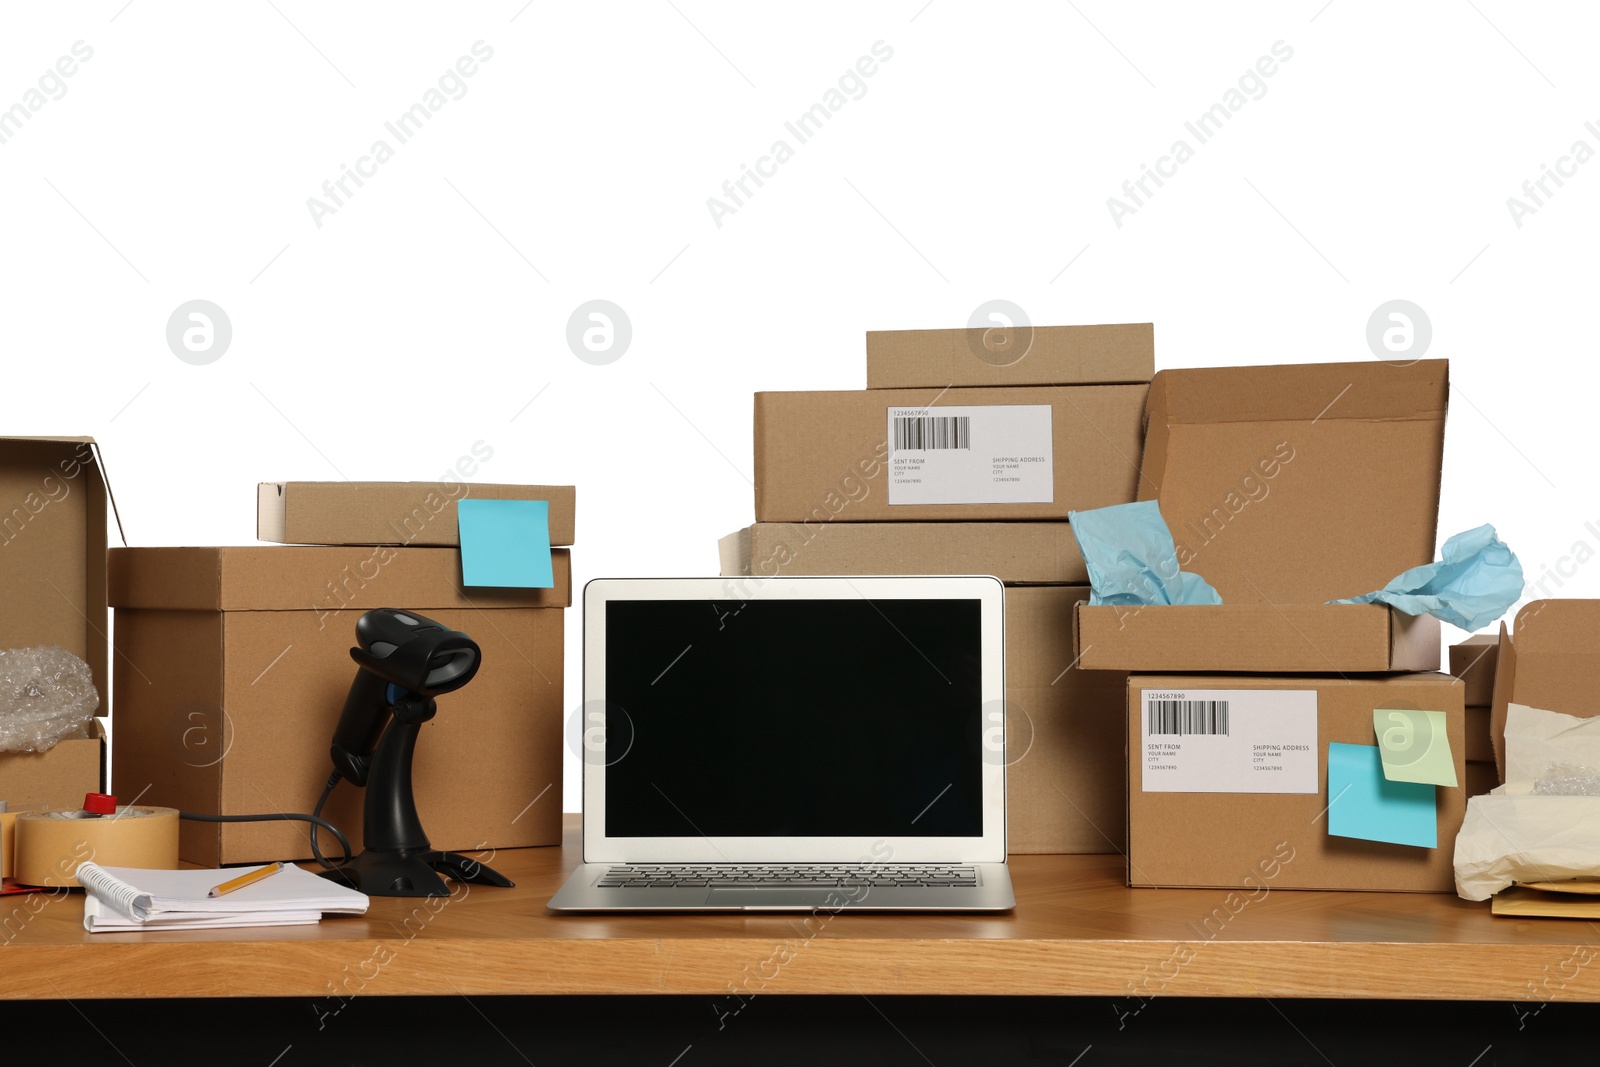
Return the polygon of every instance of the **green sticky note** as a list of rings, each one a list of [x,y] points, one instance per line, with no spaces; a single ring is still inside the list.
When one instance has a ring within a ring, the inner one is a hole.
[[[1378,747],[1330,742],[1328,753],[1328,831],[1330,835],[1430,848],[1437,847],[1437,819],[1436,786],[1416,783],[1390,781],[1384,777]]]
[[[458,502],[458,524],[464,586],[515,588],[553,588],[554,582],[548,524],[548,501],[470,499]]]
[[[1390,781],[1420,783],[1453,787],[1458,785],[1453,756],[1446,732],[1446,714],[1440,711],[1378,709],[1373,712],[1374,728],[1380,752],[1384,776]]]

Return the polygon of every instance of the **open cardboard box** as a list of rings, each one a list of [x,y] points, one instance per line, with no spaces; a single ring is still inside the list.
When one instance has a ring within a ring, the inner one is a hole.
[[[1430,616],[1411,617],[1379,605],[1330,605],[1325,602],[1378,590],[1401,572],[1433,561],[1448,388],[1447,362],[1436,360],[1408,364],[1321,364],[1161,371],[1150,386],[1139,498],[1157,499],[1176,542],[1180,567],[1210,581],[1225,601],[1217,606],[1079,607],[1076,650],[1084,667],[1122,670],[1332,672],[1435,670],[1440,666],[1440,624]]]
[[[1491,736],[1498,777],[1505,779],[1505,729],[1508,705],[1512,702],[1583,718],[1600,714],[1600,599],[1556,599],[1532,601],[1517,612],[1514,631],[1509,633],[1501,623],[1493,690]]]
[[[0,650],[48,645],[63,647],[89,663],[104,713],[109,692],[107,625],[107,489],[94,440],[88,437],[0,437],[0,604]],[[0,799],[78,808],[85,793],[104,788],[104,733],[96,721],[88,738],[62,741],[45,753],[0,753]]]

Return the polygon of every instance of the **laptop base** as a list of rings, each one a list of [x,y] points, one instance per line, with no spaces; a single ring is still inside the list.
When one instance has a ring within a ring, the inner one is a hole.
[[[869,911],[1006,911],[1016,906],[1007,865],[1001,863],[976,864],[980,883],[974,886],[840,886],[836,887],[746,886],[731,888],[649,887],[647,888],[597,886],[614,864],[598,863],[579,865],[548,904],[553,911],[801,911],[808,912]]]

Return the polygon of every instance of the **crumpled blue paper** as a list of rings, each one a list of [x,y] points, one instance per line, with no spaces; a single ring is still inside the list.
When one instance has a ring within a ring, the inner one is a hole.
[[[1155,500],[1110,506],[1082,512],[1069,512],[1069,522],[1081,548],[1091,585],[1090,605],[1134,605],[1221,604],[1223,598],[1199,575],[1181,572],[1173,538]]]
[[[1448,538],[1441,549],[1442,561],[1406,570],[1378,591],[1329,603],[1384,603],[1410,615],[1427,613],[1467,631],[1475,631],[1499,619],[1523,593],[1524,577],[1520,563],[1509,547],[1499,540],[1492,525],[1486,524]]]

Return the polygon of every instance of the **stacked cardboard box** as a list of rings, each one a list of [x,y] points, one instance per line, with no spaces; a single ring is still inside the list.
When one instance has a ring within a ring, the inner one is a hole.
[[[1475,635],[1449,648],[1449,671],[1463,682],[1465,706],[1465,780],[1463,784],[1468,797],[1484,794],[1499,784],[1492,739],[1491,720],[1499,640],[1495,634]]]
[[[764,576],[820,574],[992,574],[1007,584],[1008,846],[1015,853],[1120,852],[1124,836],[1123,673],[1079,670],[1072,651],[1075,605],[1087,596],[1087,573],[1066,519],[1067,512],[1131,501],[1136,487],[1146,385],[1153,371],[1153,328],[1142,325],[1025,328],[1019,331],[938,330],[867,334],[868,391],[830,393],[762,393],[755,396],[756,525],[723,539],[722,573]]]
[[[1077,650],[1084,667],[1128,670],[1129,883],[1137,885],[1448,891],[1452,888],[1450,847],[1465,811],[1463,790],[1436,787],[1432,848],[1330,834],[1329,745],[1376,745],[1374,712],[1384,709],[1442,711],[1458,782],[1464,777],[1464,685],[1440,673],[1440,629],[1431,617],[1410,618],[1381,606],[1326,603],[1376,590],[1403,571],[1433,560],[1448,382],[1442,360],[1409,365],[1339,364],[1162,371],[1152,381],[1139,496],[1157,500],[1177,543],[1179,565],[1214,585],[1224,602],[1217,606],[1078,607]]]
[[[310,812],[332,768],[328,746],[356,670],[350,658],[358,617],[375,607],[407,608],[467,633],[482,647],[482,668],[466,687],[442,697],[417,746],[414,781],[418,810],[433,847],[461,851],[558,843],[561,831],[563,610],[572,600],[568,549],[552,550],[552,588],[464,588],[455,516],[457,502],[468,496],[548,500],[551,543],[572,544],[574,493],[571,487],[489,486],[449,483],[270,483],[262,488],[261,536],[314,545],[114,549],[110,561],[110,600],[116,611],[116,717],[113,768],[115,790],[126,797],[208,814]],[[183,823],[180,850],[183,860],[206,865],[311,858],[304,826],[283,822]],[[325,813],[361,849],[362,791],[345,784],[335,789]],[[336,844],[323,834],[322,849],[334,855]]]

